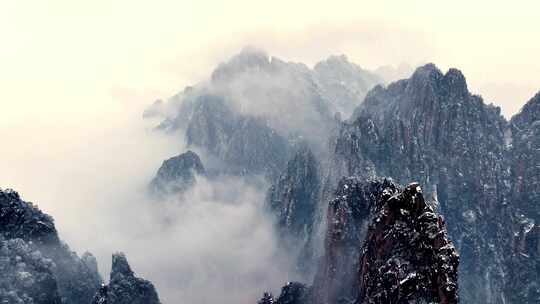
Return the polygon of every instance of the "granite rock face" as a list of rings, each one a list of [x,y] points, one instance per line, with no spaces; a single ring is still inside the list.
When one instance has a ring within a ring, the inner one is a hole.
[[[233,112],[222,97],[217,96],[203,95],[196,106],[186,131],[187,145],[202,148],[213,156],[222,161],[224,173],[243,175],[248,174],[260,174],[274,179],[284,166],[287,160],[290,147],[288,141],[274,130],[262,119],[238,114]]]
[[[248,117],[243,117],[237,121],[234,131],[231,135],[230,141],[224,159],[226,163],[233,167],[233,171],[239,172],[243,175],[248,174],[262,174],[272,179],[276,177],[287,161],[290,149],[288,141],[267,125],[266,122],[260,119]]]
[[[296,239],[305,240],[311,233],[316,207],[317,207],[320,184],[320,164],[312,152],[307,145],[302,145],[295,154],[292,159],[288,161],[286,169],[282,173],[275,184],[270,187],[266,199],[266,203],[268,207],[273,213],[277,215],[277,223],[282,235]]]
[[[108,285],[103,285],[96,294],[91,304],[161,304],[157,293],[152,283],[146,280],[136,277],[123,253],[117,253],[112,255],[112,265],[109,283]]]
[[[358,303],[458,303],[458,267],[459,259],[456,250],[448,238],[443,218],[435,213],[433,209],[424,202],[420,186],[416,183],[412,183],[402,190],[387,188],[383,191],[380,198],[376,200],[375,215],[371,222],[363,248],[360,262]]]
[[[425,202],[419,185],[415,182],[403,188],[389,179],[377,179],[366,181],[351,176],[342,180],[333,200],[328,205],[327,233],[325,239],[325,252],[320,262],[319,269],[312,286],[308,288],[300,284],[294,288],[290,283],[282,289],[280,299],[289,294],[290,303],[458,303],[457,278],[459,258],[456,250],[448,238],[443,218],[429,205]],[[267,294],[263,298],[268,303],[276,300]]]
[[[196,183],[196,177],[202,175],[204,176],[206,172],[204,167],[198,155],[189,150],[188,151],[164,161],[153,180],[150,183],[150,192],[157,195],[164,195],[177,193],[181,193],[187,190]]]
[[[9,190],[0,190],[0,234],[4,241],[2,246],[6,246],[8,258],[17,260],[16,256],[9,257],[9,252],[21,252],[21,257],[28,260],[17,263],[17,267],[30,269],[26,271],[16,268],[7,268],[19,273],[11,275],[26,276],[26,272],[30,273],[24,280],[23,284],[14,286],[14,292],[32,294],[29,290],[32,284],[39,284],[34,287],[37,291],[41,290],[40,284],[45,284],[49,290],[47,295],[43,293],[38,294],[34,301],[45,298],[49,299],[52,303],[56,303],[56,291],[62,303],[71,304],[89,303],[101,284],[101,278],[97,270],[97,266],[93,264],[93,257],[88,253],[82,258],[78,257],[66,244],[62,243],[58,236],[52,217],[46,215],[31,203],[23,201],[16,192]],[[10,250],[10,241],[17,246]],[[35,279],[31,274],[41,272]]]
[[[467,303],[503,303],[504,259],[510,245],[507,240],[512,239],[512,232],[508,227],[512,217],[508,205],[509,182],[505,145],[506,120],[500,115],[500,109],[483,103],[481,98],[469,93],[464,76],[457,69],[451,69],[445,74],[430,63],[417,69],[411,78],[392,83],[387,88],[375,87],[367,96],[363,104],[357,108],[350,123],[344,123],[339,135],[334,143],[332,164],[325,182],[325,193],[330,193],[341,177],[353,175],[368,178],[376,176],[390,176],[398,182],[416,180],[424,186],[425,196],[436,201],[436,207],[446,218],[449,233],[461,255],[459,285],[468,287],[460,289],[462,300]]]
[[[512,203],[518,207],[524,216],[533,220],[536,224],[540,223],[540,182],[540,91],[521,109],[520,113],[516,114],[510,121],[511,143],[510,155],[512,163]]]
[[[283,248],[297,254],[297,271],[308,277],[312,270],[313,257],[312,242],[313,228],[320,195],[320,174],[321,167],[317,158],[307,144],[300,144],[293,156],[288,162],[286,167],[267,192],[265,200],[265,205],[270,214],[275,217],[275,226]]]
[[[507,256],[507,270],[508,278],[506,286],[507,303],[538,303],[540,300],[540,281],[539,277],[540,269],[540,225],[531,223],[524,223],[520,226],[520,230],[515,237],[514,235],[512,252]]]
[[[369,221],[374,215],[376,201],[382,196],[384,191],[397,191],[398,186],[388,179],[367,181],[354,177],[341,179],[333,198],[328,205],[327,224],[324,246],[324,254],[320,262],[313,284],[314,303],[338,303],[344,301],[352,301],[356,298],[358,291],[358,275],[359,263],[362,251],[361,245],[366,239]]]
[[[508,277],[506,287],[506,295],[511,303],[540,303],[540,208],[539,204],[540,196],[540,93],[537,93],[521,110],[518,114],[513,117],[510,122],[511,141],[508,155],[512,164],[511,195],[512,206],[517,207],[514,223],[514,234],[511,253],[507,256],[507,267]]]
[[[197,103],[188,124],[186,131],[186,141],[189,146],[194,146],[203,147],[210,153],[220,158],[224,158],[226,152],[228,148],[228,143],[236,125],[237,116],[229,107],[226,103],[223,97],[212,95],[203,95],[198,98]]]

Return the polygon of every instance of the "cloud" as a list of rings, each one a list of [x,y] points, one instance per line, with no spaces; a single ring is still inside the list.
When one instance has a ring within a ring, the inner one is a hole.
[[[101,117],[99,121],[78,126],[39,129],[39,124],[29,123],[26,129],[19,129],[19,136],[3,146],[3,157],[0,161],[3,171],[0,180],[1,188],[11,187],[19,191],[23,199],[36,202],[41,209],[53,216],[61,236],[79,255],[88,250],[97,256],[101,274],[108,280],[111,253],[124,250],[136,274],[154,283],[164,303],[207,303],[215,301],[226,303],[255,302],[265,289],[272,288],[276,291],[287,280],[297,278],[290,270],[292,255],[280,251],[270,217],[263,212],[264,191],[260,191],[261,180],[247,180],[229,177],[210,181],[200,177],[196,187],[185,195],[185,200],[180,202],[173,198],[159,202],[149,199],[146,194],[146,187],[163,160],[185,151],[182,134],[165,135],[150,130],[153,124],[142,119],[142,103],[123,101],[108,109],[114,115]],[[114,97],[136,100],[138,94],[120,89]],[[10,135],[8,129],[2,135]]]

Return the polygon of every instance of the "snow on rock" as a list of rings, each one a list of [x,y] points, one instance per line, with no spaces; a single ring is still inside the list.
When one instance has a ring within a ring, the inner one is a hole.
[[[17,192],[10,190],[0,190],[0,246],[5,247],[4,255],[7,261],[20,260],[17,264],[18,268],[8,267],[2,273],[8,280],[14,276],[18,277],[21,284],[12,284],[5,291],[0,283],[1,293],[25,294],[29,297],[33,297],[36,303],[56,303],[56,297],[60,296],[62,304],[82,304],[89,303],[101,283],[101,278],[97,270],[94,257],[87,253],[84,258],[80,258],[73,252],[59,238],[52,217],[42,212],[31,203],[23,201]],[[14,243],[18,249],[14,250]]]
[[[157,293],[152,283],[146,280],[136,277],[123,253],[115,253],[112,257],[112,265],[109,283],[108,285],[102,285],[94,297],[92,304],[161,304]]]

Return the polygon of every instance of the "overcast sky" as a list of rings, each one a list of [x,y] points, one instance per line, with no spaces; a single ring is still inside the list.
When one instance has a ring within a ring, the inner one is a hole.
[[[462,69],[468,79],[472,91],[486,95],[487,99],[502,106],[505,114],[515,113],[525,101],[540,89],[540,46],[538,17],[540,6],[539,1],[398,1],[221,1],[68,1],[2,1],[0,5],[0,73],[2,117],[0,125],[18,123],[29,118],[49,124],[80,124],[81,120],[120,110],[115,103],[132,101],[134,93],[148,102],[156,98],[170,95],[192,82],[206,77],[213,66],[248,44],[265,49],[269,53],[286,59],[311,64],[331,54],[344,53],[353,61],[368,69],[389,64],[434,62],[443,69],[454,66]]]

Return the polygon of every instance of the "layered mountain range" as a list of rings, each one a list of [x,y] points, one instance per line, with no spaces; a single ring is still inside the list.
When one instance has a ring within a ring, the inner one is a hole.
[[[297,64],[289,63],[255,52],[247,51],[237,55],[214,71],[209,82],[189,89],[182,102],[178,102],[178,95],[167,103],[170,110],[177,101],[175,124],[166,119],[160,126],[175,126],[176,130],[186,130],[187,144],[204,154],[222,159],[231,174],[264,174],[270,184],[266,205],[275,218],[276,226],[285,248],[299,250],[298,269],[304,273],[308,283],[321,277],[321,262],[329,251],[337,251],[335,265],[342,276],[334,284],[341,288],[338,293],[350,300],[365,290],[349,288],[361,270],[356,264],[372,215],[366,205],[354,205],[346,217],[360,217],[350,229],[350,247],[328,248],[326,237],[329,229],[329,205],[335,204],[344,177],[361,181],[387,176],[404,185],[414,181],[422,187],[427,206],[443,216],[448,238],[452,240],[460,257],[458,273],[460,300],[465,303],[532,303],[538,301],[538,211],[537,207],[540,163],[538,151],[538,95],[532,99],[509,121],[502,116],[498,107],[485,103],[481,97],[470,92],[464,75],[456,68],[443,73],[433,63],[421,66],[408,78],[385,85],[375,85],[376,78],[364,75],[365,71],[347,62],[345,57],[332,57],[316,65],[313,70]],[[231,141],[232,134],[243,129],[237,120],[254,119],[265,122],[248,129],[241,140]],[[273,87],[280,79],[285,70],[295,75],[278,88]],[[209,107],[204,104],[210,90],[220,106]],[[278,93],[289,82],[294,89],[288,94]],[[234,161],[226,153],[231,150],[242,151]],[[239,90],[234,84],[250,75]],[[305,110],[289,111],[289,103]],[[317,113],[317,120],[309,120],[307,113]],[[324,303],[336,303],[341,300],[331,297]],[[288,111],[298,116],[293,118],[278,111]],[[352,196],[371,196],[361,191]],[[273,79],[261,84],[265,76]],[[276,137],[260,135],[275,133]],[[266,109],[272,103],[276,109]],[[251,137],[265,140],[245,140]],[[342,120],[339,112],[349,119]]]
[[[246,49],[215,69],[206,81],[191,86],[165,101],[157,101],[145,111],[144,117],[160,117],[156,131],[169,134],[172,141],[184,140],[188,149],[165,159],[147,188],[154,198],[180,197],[179,205],[201,177],[212,183],[214,178],[232,176],[250,181],[262,180],[261,191],[267,192],[263,207],[273,220],[281,251],[291,253],[297,261],[295,268],[303,282],[286,282],[277,297],[266,291],[258,303],[303,304],[366,303],[540,303],[540,92],[509,120],[503,118],[499,109],[470,92],[464,75],[455,68],[444,73],[432,64],[421,66],[408,78],[383,85],[391,70],[384,75],[370,72],[348,61],[345,56],[333,56],[310,68],[302,64],[284,61],[254,49]],[[152,283],[136,276],[123,253],[113,253],[111,275],[106,285],[101,278],[95,258],[89,252],[78,257],[59,237],[52,218],[11,190],[0,190],[0,303],[104,304],[135,303],[160,303],[159,297]]]
[[[411,78],[392,83],[386,87],[378,86],[370,92],[349,121],[342,123],[339,134],[332,143],[331,156],[319,202],[332,201],[333,191],[341,178],[349,176],[365,179],[377,176],[389,176],[399,182],[418,181],[436,210],[445,216],[449,234],[461,256],[459,275],[461,301],[465,303],[534,303],[538,301],[538,252],[536,206],[538,155],[536,125],[538,121],[538,97],[533,98],[509,123],[502,117],[498,108],[484,104],[481,98],[469,93],[464,76],[454,68],[443,74],[432,64],[418,68]],[[314,229],[314,239],[321,238],[320,233],[324,229]],[[324,223],[316,215],[313,226]],[[366,223],[359,223],[356,228],[361,232]],[[347,254],[340,254],[345,259],[349,258]],[[353,272],[362,271],[353,267]]]

